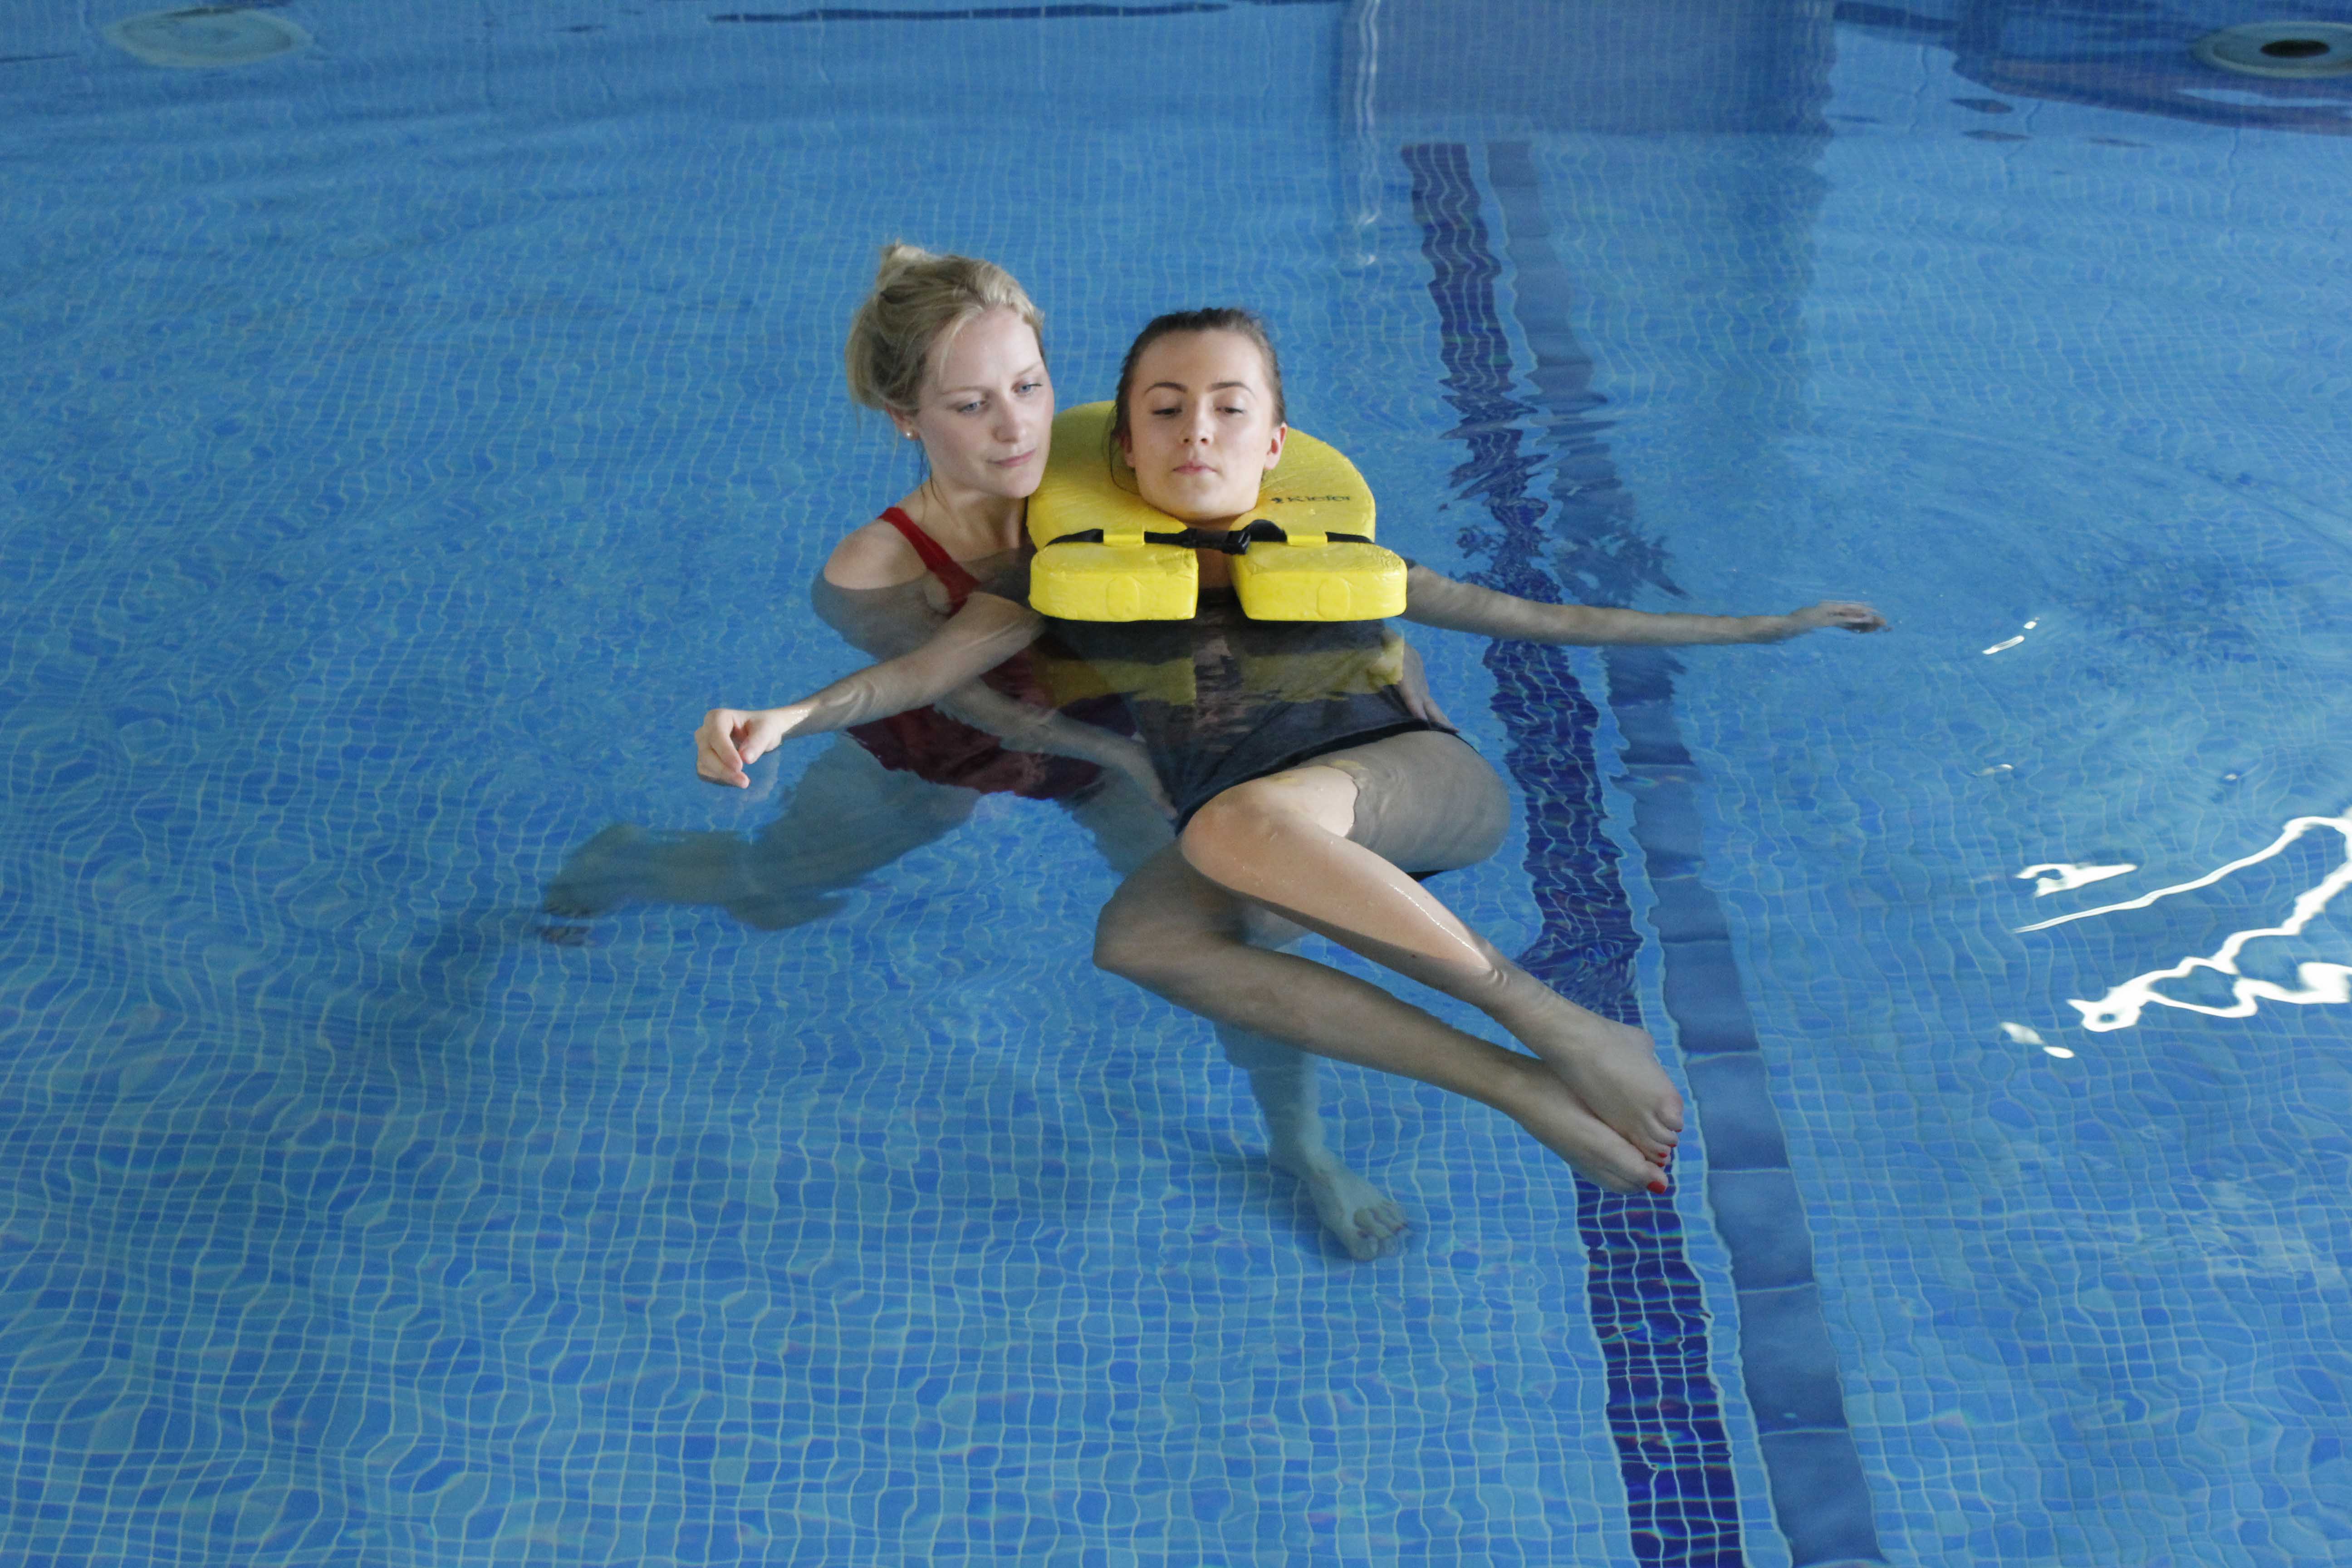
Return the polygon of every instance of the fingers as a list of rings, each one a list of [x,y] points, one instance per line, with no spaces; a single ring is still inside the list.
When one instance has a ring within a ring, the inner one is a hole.
[[[737,715],[730,740],[739,756],[739,766],[746,768],[780,746],[782,740],[790,737],[810,718],[812,704],[800,702],[775,709]]]
[[[1458,726],[1454,725],[1433,695],[1424,689],[1417,690],[1408,687],[1405,690],[1406,708],[1413,718],[1449,732],[1458,732]]]
[[[1867,604],[1830,601],[1817,604],[1799,613],[1795,618],[1813,628],[1838,627],[1858,633],[1867,633],[1885,629],[1887,624],[1884,617]]]
[[[772,715],[766,713],[745,715],[737,726],[732,738],[742,766],[746,768],[774,749],[780,737]]]
[[[1144,795],[1155,810],[1164,818],[1172,823],[1178,814],[1177,809],[1145,755],[1138,746],[1131,761],[1122,765],[1122,769]]]
[[[736,736],[749,715],[736,710],[710,710],[696,732],[698,774],[707,781],[747,788],[750,781],[743,765],[747,760],[736,746]]]

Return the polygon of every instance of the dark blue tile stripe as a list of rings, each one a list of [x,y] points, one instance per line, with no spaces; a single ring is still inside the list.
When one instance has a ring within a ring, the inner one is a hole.
[[[1730,945],[1724,910],[1701,878],[1698,774],[1681,742],[1671,703],[1675,661],[1659,649],[1615,649],[1606,656],[1612,713],[1623,736],[1626,783],[1635,800],[1633,831],[1656,897],[1654,917],[1664,952],[1664,991],[1706,1147],[1710,1207],[1729,1257],[1739,1307],[1744,1388],[1758,1425],[1776,1516],[1798,1567],[1881,1561],[1867,1485],[1844,1414],[1841,1382],[1813,1278],[1811,1240]]]
[[[1631,1535],[1640,1561],[1664,1568],[1735,1568],[1743,1562],[1728,1446],[1708,1367],[1707,1319],[1698,1282],[1685,1259],[1677,1211],[1664,1198],[1618,1196],[1578,1182],[1579,1226],[1587,1254],[1590,1310],[1609,1368],[1608,1415],[1627,1490]],[[1486,655],[1509,742],[1508,762],[1529,800],[1529,871],[1543,920],[1542,935],[1520,960],[1533,973],[1598,1012],[1631,1022],[1640,1019],[1633,970],[1638,940],[1602,820],[1594,740],[1597,714],[1557,648],[1497,642]],[[1442,334],[1446,391],[1461,422],[1450,435],[1469,448],[1452,479],[1459,494],[1482,500],[1492,527],[1469,530],[1464,546],[1490,563],[1477,580],[1528,598],[1558,602],[1560,590],[1545,571],[1544,502],[1527,494],[1536,462],[1523,448],[1522,423],[1534,412],[1513,395],[1510,347],[1498,316],[1494,284],[1500,268],[1491,253],[1465,148],[1439,143],[1404,149]]]
[[[1679,665],[1666,650],[1626,648],[1605,654],[1610,705],[1623,740],[1624,775],[1635,801],[1633,833],[1656,897],[1652,918],[1663,948],[1664,1004],[1683,1056],[1706,1152],[1709,1205],[1730,1259],[1738,1304],[1744,1386],[1758,1422],[1777,1516],[1797,1565],[1880,1560],[1868,1490],[1844,1415],[1841,1381],[1813,1281],[1812,1244],[1718,900],[1702,879],[1703,836],[1696,770],[1680,737],[1672,700]],[[1642,534],[1602,441],[1601,398],[1591,390],[1593,368],[1568,318],[1573,284],[1554,246],[1528,145],[1504,142],[1487,149],[1487,179],[1505,220],[1519,326],[1537,362],[1529,376],[1541,425],[1559,451],[1549,543],[1553,563],[1586,602],[1627,605],[1647,585],[1679,596],[1658,545]]]

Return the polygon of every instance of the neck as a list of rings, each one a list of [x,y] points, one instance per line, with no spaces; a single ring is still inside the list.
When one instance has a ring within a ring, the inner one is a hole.
[[[1250,510],[1234,514],[1208,517],[1191,517],[1158,507],[1145,496],[1146,504],[1152,504],[1165,515],[1189,527],[1208,531],[1228,532],[1244,524],[1256,509],[1255,502]]]
[[[1025,512],[1026,498],[1009,498],[949,484],[933,475],[904,504],[920,524],[952,552],[968,556],[1016,548],[1021,539]]]

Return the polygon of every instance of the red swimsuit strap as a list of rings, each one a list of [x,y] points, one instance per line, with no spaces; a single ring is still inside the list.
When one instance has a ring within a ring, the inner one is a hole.
[[[881,514],[882,519],[891,524],[915,551],[926,567],[947,588],[951,610],[961,609],[970,595],[980,588],[980,583],[960,563],[898,507],[893,506]]]

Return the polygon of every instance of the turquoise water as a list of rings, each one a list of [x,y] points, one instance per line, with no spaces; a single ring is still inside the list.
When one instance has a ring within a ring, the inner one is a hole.
[[[0,1563],[2333,1563],[2352,1562],[2347,913],[2323,897],[2352,849],[2345,180],[2349,77],[2275,87],[2178,64],[2189,37],[2257,12],[1727,5],[1655,18],[1603,8],[1380,4],[784,9],[549,1],[367,13],[282,5],[311,41],[246,65],[181,70],[134,58],[78,7],[27,9],[5,49],[0,255],[15,416],[1,431]],[[1114,881],[1061,812],[1008,798],[864,883],[831,919],[769,933],[694,906],[551,921],[540,900],[564,857],[607,824],[757,830],[817,749],[791,751],[743,797],[694,781],[687,733],[712,702],[780,700],[853,665],[804,601],[830,544],[916,476],[838,390],[839,334],[886,237],[1002,259],[1038,295],[1065,401],[1100,396],[1130,331],[1160,309],[1230,300],[1265,310],[1283,342],[1294,419],[1357,457],[1408,554],[1542,593],[1726,612],[1866,597],[1892,632],[1643,662],[1414,635],[1450,712],[1514,777],[1522,825],[1496,859],[1440,885],[1475,925],[1596,1006],[1638,1009],[1692,1090],[1696,1133],[1668,1202],[1624,1205],[1580,1188],[1497,1116],[1414,1084],[1328,1069],[1334,1141],[1414,1216],[1407,1250],[1360,1266],[1325,1243],[1203,1026],[1089,966],[1091,919]],[[2149,978],[2294,916],[2219,973]],[[2029,867],[2133,868],[2037,897]]]

